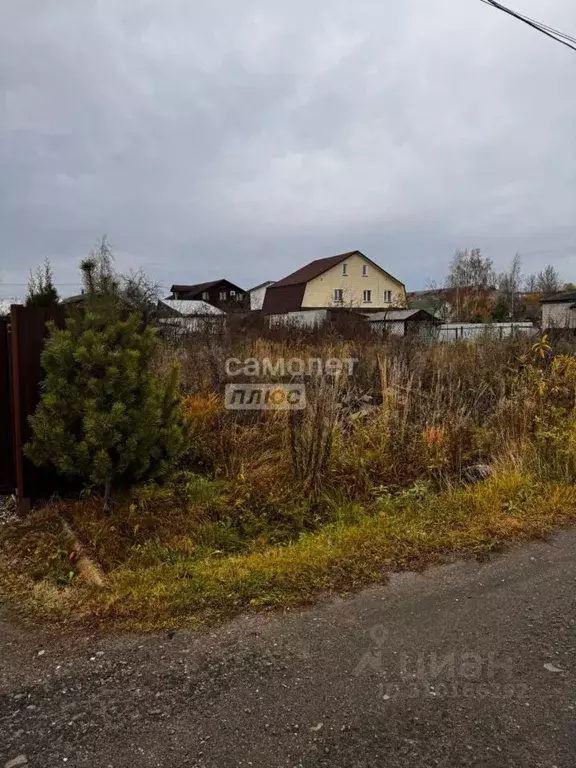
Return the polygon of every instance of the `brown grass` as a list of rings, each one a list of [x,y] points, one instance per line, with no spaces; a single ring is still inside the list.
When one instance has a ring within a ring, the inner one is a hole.
[[[176,346],[164,344],[157,366],[162,371],[175,356],[182,366],[183,408],[192,424],[189,452],[169,486],[137,488],[116,503],[111,515],[103,515],[99,498],[57,502],[20,523],[0,528],[0,586],[8,593],[50,616],[145,627],[205,624],[247,608],[290,605],[308,601],[324,590],[347,590],[382,579],[387,569],[419,566],[457,552],[478,553],[497,548],[514,537],[540,535],[576,516],[576,358],[524,341],[430,345],[341,334],[279,333],[264,337],[251,328],[237,338],[228,332]],[[234,412],[224,409],[225,358],[358,358],[353,378],[306,379],[309,407],[303,412]],[[59,522],[62,515],[103,568],[109,585],[98,594],[79,583],[70,547]],[[494,477],[470,488],[465,485],[468,468],[479,463],[492,466]]]
[[[376,499],[372,508],[340,508],[341,518],[284,546],[256,546],[244,553],[226,554],[219,551],[198,553],[196,537],[166,533],[148,542],[147,552],[132,551],[123,563],[109,570],[107,590],[97,590],[48,578],[50,564],[43,578],[34,580],[17,552],[14,559],[10,592],[36,613],[55,620],[102,622],[119,627],[147,629],[180,626],[205,626],[244,610],[287,607],[308,602],[323,592],[348,592],[366,584],[383,582],[391,569],[416,568],[444,560],[454,554],[478,555],[498,549],[515,539],[545,534],[576,517],[576,490],[573,485],[541,484],[518,474],[504,474],[479,485],[436,494],[424,489]],[[41,550],[45,558],[55,542],[45,540],[47,513],[40,513],[21,525],[19,541],[35,539],[36,559]],[[15,575],[14,563],[20,563],[21,575]],[[0,582],[5,589],[8,583],[3,576]]]

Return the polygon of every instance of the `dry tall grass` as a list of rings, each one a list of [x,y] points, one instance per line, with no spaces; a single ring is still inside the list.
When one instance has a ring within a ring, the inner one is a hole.
[[[0,559],[9,552],[9,566],[0,566],[0,587],[36,606],[40,594],[60,616],[96,616],[148,627],[212,621],[248,606],[283,605],[303,601],[322,589],[344,589],[381,578],[383,569],[433,560],[452,548],[476,553],[499,546],[509,537],[541,534],[576,516],[576,358],[565,342],[560,353],[546,342],[484,340],[436,345],[336,332],[288,334],[284,328],[267,335],[254,327],[162,345],[156,365],[161,373],[174,358],[180,362],[184,411],[191,424],[189,449],[179,473],[169,486],[137,488],[118,502],[111,516],[103,516],[99,499],[56,503],[21,523],[0,531]],[[225,360],[357,358],[353,376],[305,377],[309,407],[302,411],[231,411],[224,408]],[[96,596],[78,585],[67,542],[59,523],[63,516],[104,568],[109,590]],[[496,471],[488,481],[469,487],[470,467],[488,464]],[[50,593],[37,585],[57,585]]]
[[[267,337],[229,333],[216,337],[194,337],[176,346],[164,345],[158,368],[165,369],[168,358],[180,361],[186,408],[195,408],[193,449],[189,457],[191,469],[212,472],[228,479],[251,477],[261,481],[265,475],[271,487],[296,478],[300,495],[336,490],[350,499],[366,498],[378,487],[401,488],[422,480],[441,487],[461,480],[471,465],[534,460],[546,442],[548,449],[547,467],[558,444],[549,436],[544,440],[544,427],[556,413],[556,420],[566,417],[566,401],[558,414],[559,378],[568,389],[576,378],[567,363],[560,369],[557,356],[526,339],[502,341],[488,340],[436,345],[401,339],[381,340],[372,336],[344,337],[336,333],[307,332]],[[228,358],[265,360],[322,358],[357,359],[353,375],[332,379],[306,377],[308,409],[290,415],[224,410],[223,391],[228,380],[224,363]]]

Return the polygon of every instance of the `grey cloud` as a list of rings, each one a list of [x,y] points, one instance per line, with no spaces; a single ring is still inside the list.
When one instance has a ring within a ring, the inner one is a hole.
[[[121,266],[142,264],[160,280],[200,280],[225,275],[245,286],[284,274],[309,259],[358,246],[414,288],[428,276],[440,278],[454,248],[478,245],[500,263],[523,250],[528,269],[553,259],[569,280],[576,270],[576,145],[576,107],[571,99],[576,55],[476,1],[414,0],[392,5],[371,0],[304,3],[214,0],[209,4],[176,0],[18,1],[0,7],[0,227],[4,237],[0,268],[0,295],[8,294],[46,254],[52,258],[57,279],[66,284],[77,280],[75,262],[104,230],[109,233]],[[521,10],[576,33],[576,10],[570,0],[552,0],[544,7],[535,0],[523,0]]]

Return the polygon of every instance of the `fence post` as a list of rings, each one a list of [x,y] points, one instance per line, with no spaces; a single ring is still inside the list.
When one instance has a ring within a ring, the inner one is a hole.
[[[10,346],[9,321],[0,317],[0,493],[13,494],[16,489],[14,459],[14,447],[12,421]]]
[[[17,305],[12,305],[10,315],[10,354],[12,409],[12,423],[16,490],[17,506],[20,513],[24,514],[30,510],[30,499],[25,498],[23,494],[24,489],[21,415],[20,348],[19,340],[20,328],[20,319]]]
[[[23,453],[23,448],[31,435],[29,418],[34,412],[41,395],[41,384],[43,377],[41,365],[41,357],[48,331],[46,323],[51,320],[60,327],[64,324],[65,312],[60,306],[48,309],[40,308],[29,308],[19,305],[12,305],[10,312],[11,332],[10,337],[12,414],[15,475],[18,509],[23,514],[29,510],[33,499],[49,496],[61,486],[61,481],[53,470],[46,468],[37,468]]]

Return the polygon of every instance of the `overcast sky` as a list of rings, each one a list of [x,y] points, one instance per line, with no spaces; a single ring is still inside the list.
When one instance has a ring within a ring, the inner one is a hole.
[[[289,0],[1,0],[0,13],[0,298],[22,295],[30,268],[49,256],[62,294],[77,291],[77,262],[106,231],[121,269],[141,266],[166,285],[226,277],[245,288],[287,274],[312,259],[358,248],[415,290],[429,278],[441,279],[455,248],[478,246],[501,267],[519,250],[528,272],[552,261],[567,280],[576,280],[576,54],[478,0]],[[576,36],[575,0],[506,0],[513,8]]]

